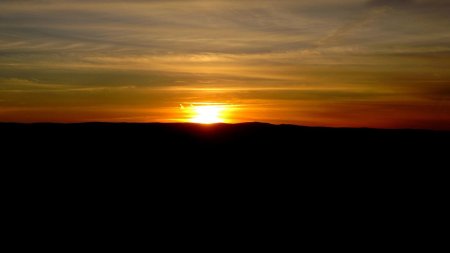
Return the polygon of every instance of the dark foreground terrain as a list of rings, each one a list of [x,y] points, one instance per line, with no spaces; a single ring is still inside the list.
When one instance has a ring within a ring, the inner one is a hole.
[[[116,218],[131,219],[133,224],[156,220],[165,224],[191,222],[186,228],[197,227],[197,219],[218,220],[236,229],[252,220],[250,226],[256,229],[267,226],[267,219],[277,220],[280,224],[310,223],[313,230],[323,230],[323,224],[335,227],[332,234],[341,234],[341,229],[349,229],[349,221],[359,225],[350,230],[360,231],[362,226],[371,231],[377,225],[385,234],[393,224],[408,229],[416,224],[422,209],[435,207],[439,203],[445,203],[442,195],[446,190],[450,136],[449,132],[406,130],[346,129],[319,128],[253,123],[231,125],[159,124],[123,124],[90,123],[86,124],[0,124],[1,146],[0,158],[4,196],[12,201],[7,206],[22,217],[38,217],[32,220],[48,221],[42,217],[61,215],[77,224],[93,219],[86,227],[103,219],[106,227],[116,226]]]
[[[419,130],[394,130],[304,127],[289,125],[275,125],[259,123],[225,124],[204,125],[192,124],[163,124],[157,123],[141,124],[101,123],[66,124],[14,124],[4,123],[0,125],[1,146],[3,157],[14,158],[17,163],[33,161],[51,164],[57,163],[61,166],[74,164],[121,165],[131,166],[139,164],[140,167],[170,166],[168,165],[217,167],[222,165],[231,166],[254,166],[295,167],[323,165],[344,166],[356,165],[363,167],[375,165],[392,166],[395,162],[398,166],[420,162],[424,165],[446,166],[437,162],[445,162],[449,152],[450,132]]]

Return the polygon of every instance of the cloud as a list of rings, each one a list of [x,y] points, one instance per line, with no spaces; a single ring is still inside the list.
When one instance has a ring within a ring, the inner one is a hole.
[[[375,7],[379,7],[386,6],[395,7],[408,6],[415,3],[415,1],[413,0],[370,0],[366,3],[370,6]]]
[[[0,99],[16,104],[27,103],[29,107],[41,105],[46,98],[52,106],[65,105],[64,97],[73,105],[78,101],[80,106],[93,106],[97,104],[132,104],[136,101],[152,100],[152,105],[165,103],[177,105],[181,102],[199,98],[199,91],[191,92],[190,88],[230,89],[237,92],[235,98],[242,103],[259,99],[268,100],[310,101],[318,104],[333,101],[357,100],[383,103],[386,96],[400,100],[403,93],[407,99],[432,100],[437,92],[427,81],[439,82],[445,92],[450,80],[448,71],[450,67],[449,0],[374,0],[370,1],[352,0],[322,0],[310,1],[284,0],[276,1],[268,0],[254,1],[202,0],[126,1],[74,0],[8,1],[0,1]],[[12,96],[5,92],[14,90],[42,92],[37,98],[26,94]],[[276,88],[287,92],[266,93],[260,90]],[[149,95],[148,90],[159,91],[158,95]],[[207,98],[212,100],[222,98],[221,94]],[[62,90],[74,94],[55,95]],[[288,89],[299,91],[289,95]],[[251,94],[238,92],[247,89]]]
[[[450,11],[450,2],[447,0],[369,0],[365,5],[371,8],[380,8],[385,7],[393,9],[401,10],[405,10],[411,13],[428,16],[430,18],[444,18],[448,20],[448,11]]]
[[[319,41],[318,46],[323,46],[327,44],[331,43],[343,37],[343,36],[351,34],[354,31],[368,24],[386,12],[386,9],[381,8],[377,8],[364,13],[359,17],[355,20],[350,21],[350,22],[345,24],[338,28],[330,35],[324,38]]]

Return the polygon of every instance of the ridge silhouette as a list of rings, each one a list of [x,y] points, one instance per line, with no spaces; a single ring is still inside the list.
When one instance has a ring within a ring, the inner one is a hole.
[[[266,160],[294,165],[302,161],[322,162],[331,160],[353,162],[362,159],[373,161],[380,161],[389,159],[411,161],[424,157],[443,158],[450,139],[450,132],[442,131],[399,129],[336,128],[316,127],[308,127],[292,125],[274,125],[266,123],[216,124],[207,125],[188,123],[87,123],[65,124],[42,123],[32,124],[0,123],[3,154],[16,154],[28,156],[46,157],[56,159],[65,157],[76,162],[88,158],[108,162],[119,159],[134,161],[170,158],[165,160],[176,162],[178,157],[186,157],[190,161],[196,159],[230,161],[247,160],[264,164]]]

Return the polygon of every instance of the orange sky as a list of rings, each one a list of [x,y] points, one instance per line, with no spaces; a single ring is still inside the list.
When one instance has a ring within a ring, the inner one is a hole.
[[[218,0],[124,1],[90,1],[51,0],[47,1],[0,1],[0,122],[78,122],[91,121],[164,122],[195,121],[195,107],[220,105],[221,120],[229,123],[252,121],[320,126],[450,129],[450,17],[450,2],[442,0],[336,0],[299,1],[291,0],[232,1]]]

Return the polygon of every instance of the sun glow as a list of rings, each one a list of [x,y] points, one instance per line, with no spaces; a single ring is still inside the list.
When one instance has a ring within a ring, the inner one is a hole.
[[[224,107],[220,105],[204,105],[200,106],[193,106],[194,114],[190,121],[194,123],[210,124],[215,123],[220,123],[226,121],[223,117],[222,112],[224,111]]]

